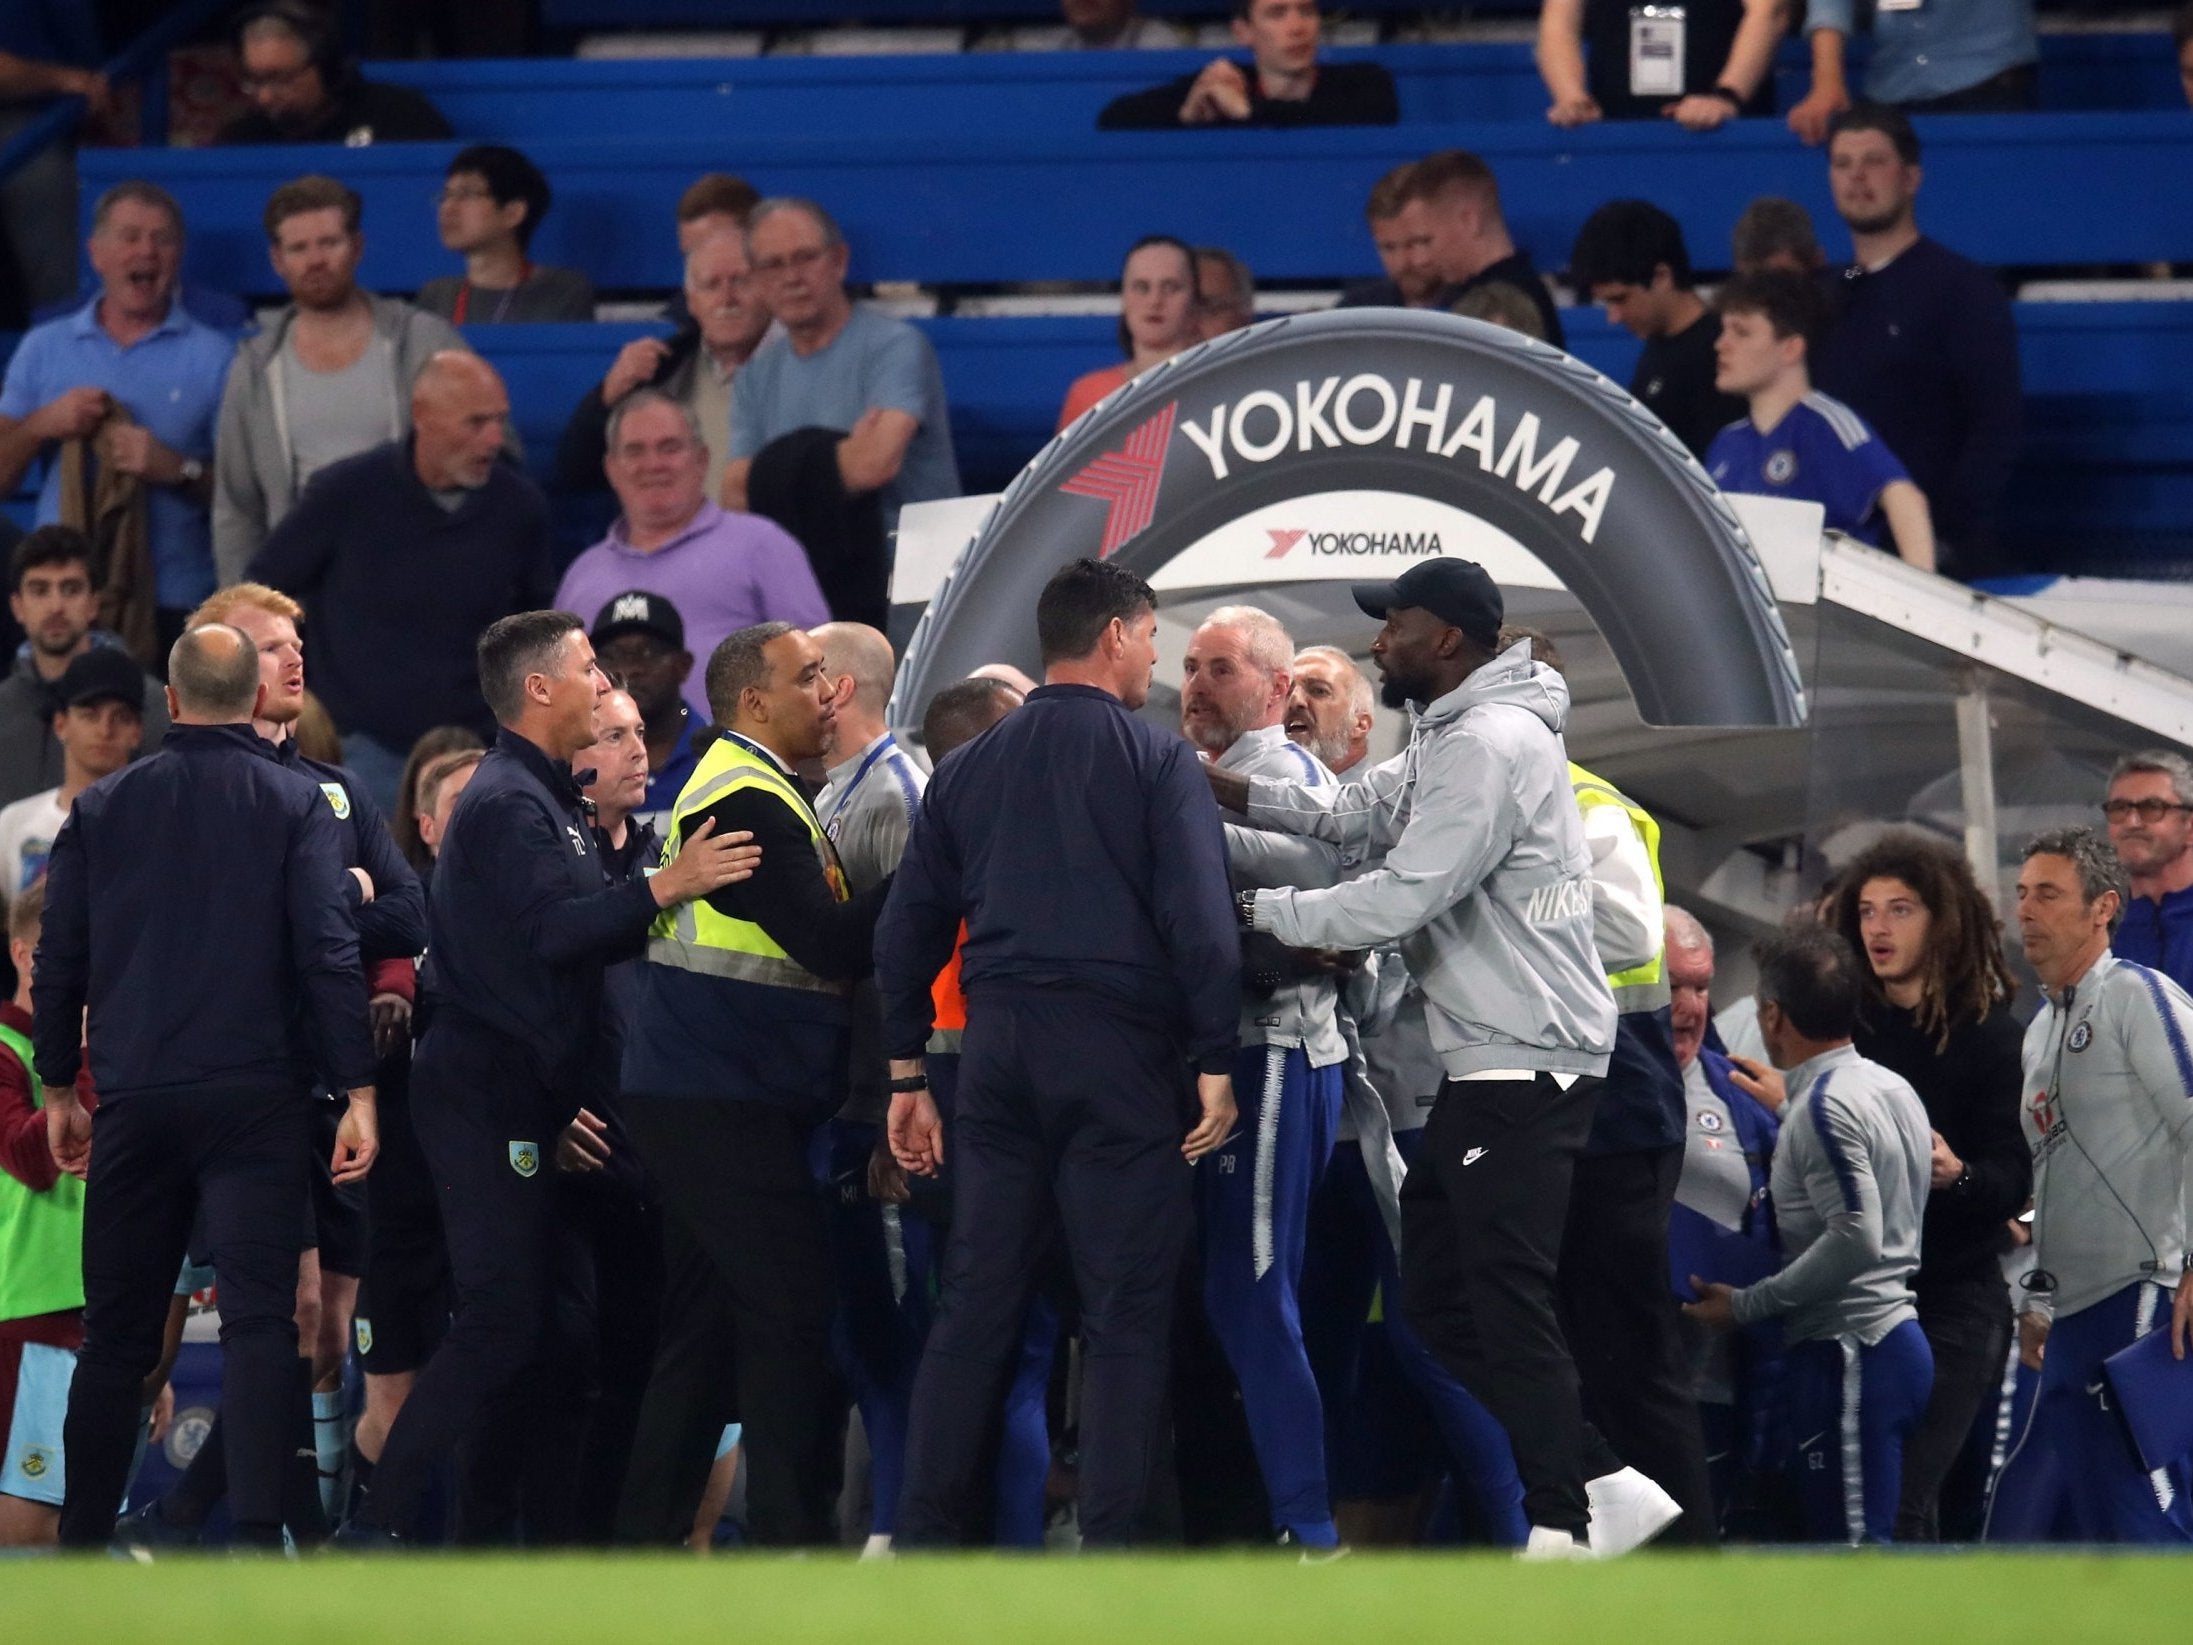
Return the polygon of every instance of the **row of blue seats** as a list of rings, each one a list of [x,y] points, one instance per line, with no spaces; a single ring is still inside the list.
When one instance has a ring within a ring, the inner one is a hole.
[[[1652,122],[1561,131],[1519,123],[1274,132],[1080,133],[1068,136],[906,135],[883,145],[838,134],[720,142],[689,137],[560,139],[532,145],[559,198],[532,249],[537,261],[584,268],[604,291],[673,288],[683,276],[669,228],[678,196],[699,172],[734,169],[767,193],[805,195],[827,203],[847,232],[855,279],[958,286],[1113,279],[1128,244],[1161,230],[1232,248],[1266,281],[1319,282],[1378,272],[1361,213],[1366,191],[1388,168],[1435,148],[1472,148],[1496,169],[1515,236],[1546,269],[1562,268],[1578,225],[1601,203],[1620,196],[1653,197],[1679,218],[1700,267],[1726,266],[1730,232],[1748,200],[1787,194],[1812,210],[1830,247],[1840,248],[1823,157],[1771,121],[1743,121],[1703,135]],[[1920,218],[1934,236],[1989,265],[2022,267],[2193,260],[2193,191],[2165,184],[2193,164],[2193,114],[2182,112],[1943,117],[1919,122],[1928,149]],[[275,186],[309,169],[338,173],[365,196],[368,283],[403,291],[450,270],[431,209],[455,145],[84,151],[84,212],[103,187],[130,176],[158,180],[180,198],[192,229],[186,271],[200,284],[256,296],[277,292],[260,219]]]
[[[1205,51],[699,59],[447,61],[374,64],[369,74],[415,88],[433,100],[466,137],[526,145],[580,131],[723,139],[823,131],[891,138],[918,131],[1025,133],[1086,130],[1112,98],[1197,70],[1211,56]],[[1332,53],[1339,62],[1374,57],[1394,74],[1405,124],[1482,120],[1543,121],[1547,100],[1526,42],[1407,45]],[[2177,109],[2185,103],[2167,33],[2049,35],[2042,40],[2040,91],[2045,110]],[[1785,41],[1776,62],[1778,106],[1790,107],[1809,90],[1809,56],[1802,42]],[[1861,82],[1870,36],[1852,42],[1853,77]]]
[[[666,28],[812,28],[843,24],[892,25],[963,25],[997,23],[1055,23],[1059,17],[1058,0],[837,0],[832,5],[813,0],[539,0],[542,21],[551,28],[579,31]],[[1443,0],[1348,0],[1325,6],[1326,16],[1449,13],[1459,10],[1495,14],[1536,13],[1540,0],[1473,0],[1464,8]],[[1229,13],[1228,0],[1139,0],[1145,14],[1206,21],[1224,20]],[[2089,0],[2040,0],[2044,13],[2096,10]]]
[[[2134,563],[2142,556],[2193,559],[2193,302],[2021,303],[2017,313],[2026,390],[2027,438],[2009,512],[2009,537],[2036,567]],[[1051,436],[1064,388],[1076,375],[1116,357],[1114,322],[1107,316],[1028,318],[947,318],[918,321],[939,352],[963,476],[970,491],[998,491]],[[658,324],[473,327],[469,338],[503,371],[529,459],[544,480],[567,414],[627,340],[663,330]],[[1563,315],[1572,351],[1619,381],[1627,381],[1637,355],[1637,342],[1593,309],[1574,309]],[[27,519],[27,496],[10,510]]]

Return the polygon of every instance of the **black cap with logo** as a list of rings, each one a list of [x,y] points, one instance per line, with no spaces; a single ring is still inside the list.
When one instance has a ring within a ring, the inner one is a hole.
[[[658,594],[644,590],[630,590],[614,597],[603,606],[594,621],[589,639],[597,649],[626,632],[644,632],[662,640],[674,650],[684,650],[685,632],[682,617],[674,604]]]
[[[1498,586],[1480,564],[1459,558],[1441,557],[1418,563],[1390,582],[1354,584],[1351,591],[1357,606],[1370,616],[1383,620],[1391,608],[1421,608],[1460,630],[1474,642],[1488,649],[1496,647],[1504,616],[1504,599]]]
[[[111,700],[124,702],[142,711],[146,675],[126,652],[116,647],[95,645],[72,660],[53,688],[53,701],[61,710]]]

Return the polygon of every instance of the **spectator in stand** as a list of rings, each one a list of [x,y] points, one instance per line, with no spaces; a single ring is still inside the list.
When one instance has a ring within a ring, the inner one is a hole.
[[[70,663],[54,690],[53,734],[65,753],[61,785],[0,807],[0,893],[11,899],[42,876],[52,845],[78,794],[94,782],[121,769],[138,753],[143,735],[144,673],[125,652],[110,647],[87,650]]]
[[[671,601],[641,588],[618,593],[595,615],[590,635],[600,665],[612,679],[619,680],[639,711],[647,757],[648,780],[644,800],[634,815],[636,821],[660,831],[706,746],[707,715],[696,715],[683,693],[696,659],[687,647],[682,615]]]
[[[359,148],[377,143],[442,140],[454,135],[448,122],[424,96],[407,88],[369,82],[343,57],[332,18],[306,0],[271,0],[251,6],[235,26],[236,50],[242,66],[242,87],[254,107],[222,130],[222,145],[330,143]]]
[[[2036,107],[2038,49],[2033,0],[1935,0],[1925,7],[1900,4],[1867,9],[1874,41],[1866,75],[1865,99],[1916,114],[2016,112]],[[1790,111],[1786,124],[1807,144],[1834,136],[1836,117],[1853,107],[1845,70],[1845,48],[1859,12],[1856,0],[1808,0],[1803,27],[1810,49],[1812,81],[1808,94]]]
[[[1543,319],[1527,294],[1519,287],[1497,282],[1464,290],[1450,306],[1450,312],[1462,317],[1486,322],[1540,341],[1546,341]]]
[[[1497,181],[1491,169],[1476,154],[1448,149],[1428,156],[1411,167],[1402,190],[1409,201],[1421,204],[1434,274],[1447,285],[1440,304],[1449,307],[1468,290],[1492,284],[1510,285],[1522,292],[1539,312],[1544,340],[1565,347],[1564,332],[1548,286],[1533,265],[1529,252],[1517,248],[1504,220]]]
[[[1782,197],[1764,196],[1753,199],[1740,216],[1732,235],[1732,260],[1736,273],[1749,274],[1776,269],[1811,277],[1826,267],[1826,255],[1820,248],[1810,214],[1800,204]]]
[[[1337,306],[1344,308],[1364,306],[1449,307],[1453,297],[1437,266],[1427,204],[1410,190],[1414,162],[1394,167],[1376,182],[1366,202],[1366,216],[1385,275],[1381,279],[1353,284],[1343,291]]]
[[[1829,143],[1830,180],[1838,212],[1852,231],[1853,260],[1834,284],[1836,311],[1815,355],[1815,381],[1874,426],[1930,501],[1950,572],[1967,582],[2001,567],[1997,533],[2001,503],[2022,444],[2022,397],[2017,339],[2011,305],[1989,271],[1920,235],[1913,206],[1922,179],[1919,141],[1903,112],[1861,104],[1837,117]]]
[[[2176,59],[2183,89],[2189,105],[2193,105],[2193,2],[2181,6],[2174,16],[2172,30]]]
[[[578,270],[532,264],[528,249],[552,201],[550,182],[525,154],[502,145],[478,145],[461,150],[450,163],[438,205],[438,226],[443,245],[465,259],[465,274],[432,279],[418,292],[417,305],[458,325],[534,322],[591,322],[594,318],[595,293],[590,280]]]
[[[1665,117],[1692,131],[1712,130],[1734,117],[1773,113],[1772,57],[1785,27],[1782,0],[1694,0],[1680,8],[1636,9],[1621,0],[1541,0],[1536,55],[1539,72],[1553,101],[1546,117],[1557,126],[1572,127],[1603,119],[1632,120]]]
[[[422,815],[430,820],[435,808],[427,789],[429,773],[455,754],[481,752],[484,746],[479,734],[463,726],[442,726],[424,733],[412,747],[400,782],[396,807],[389,814],[389,828],[407,862],[424,880],[433,854],[421,828]]]
[[[54,787],[65,779],[64,754],[53,728],[53,690],[74,660],[94,648],[120,649],[115,636],[95,627],[99,595],[91,573],[91,552],[82,534],[69,527],[51,524],[28,533],[15,546],[10,555],[10,611],[26,636],[0,686],[0,806]],[[157,743],[169,726],[164,697],[157,683],[144,680],[141,716],[146,744]]]
[[[2193,992],[2193,764],[2180,752],[2157,749],[2125,756],[2115,766],[2102,808],[2110,837],[2129,879],[2130,899],[2111,945],[2119,958],[2165,973],[2181,987]]]
[[[681,196],[675,212],[676,235],[680,256],[689,255],[697,243],[718,233],[732,231],[743,233],[754,207],[760,203],[760,193],[741,178],[725,173],[706,173],[690,184]]]
[[[1396,124],[1399,118],[1398,96],[1391,74],[1377,63],[1320,64],[1319,53],[1322,24],[1317,0],[1233,0],[1231,29],[1237,43],[1252,54],[1248,65],[1221,56],[1197,74],[1116,99],[1099,114],[1098,129],[1170,129],[1178,126],[1281,127]]]
[[[508,417],[508,396],[492,365],[455,350],[430,358],[411,393],[412,433],[326,468],[253,558],[247,576],[289,594],[314,612],[315,685],[344,740],[345,763],[384,812],[393,805],[407,754],[424,731],[443,724],[488,729],[474,663],[477,636],[498,618],[543,604],[552,586],[545,498],[526,476],[499,461]]]
[[[1198,331],[1201,339],[1206,341],[1230,331],[1245,328],[1255,322],[1255,286],[1251,270],[1238,256],[1218,246],[1204,246],[1194,248],[1197,290]]]
[[[1716,390],[1716,346],[1722,321],[1695,293],[1687,249],[1678,223],[1663,210],[1644,201],[1624,200],[1601,207],[1582,226],[1572,251],[1570,275],[1575,286],[1645,344],[1629,388],[1696,456],[1703,458],[1719,430],[1745,413],[1744,401]]]
[[[1921,1097],[1933,1135],[1919,1265],[1911,1280],[1920,1324],[1934,1358],[1935,1376],[1928,1406],[1906,1441],[1896,1541],[1939,1542],[1941,1489],[1985,1400],[2001,1383],[2012,1334],[2012,1303],[1999,1260],[2007,1244],[2006,1223],[2024,1208],[2033,1183],[2031,1154],[2020,1129],[2023,1027],[2009,1009],[2015,988],[2001,950],[1998,918],[1962,854],[1949,845],[1905,830],[1885,835],[1847,867],[1826,921],[1863,956],[1859,1021],[1852,1040],[1860,1055],[1903,1077]]]
[[[1936,568],[1929,502],[1894,454],[1849,406],[1813,389],[1807,361],[1821,323],[1822,301],[1814,284],[1796,275],[1770,273],[1733,278],[1718,294],[1716,306],[1722,320],[1715,387],[1748,401],[1748,414],[1716,435],[1704,463],[1722,489],[1820,502],[1825,510],[1825,526],[1878,547],[1884,521],[1901,557],[1924,571]]]
[[[415,381],[435,353],[466,347],[450,324],[409,304],[360,291],[354,278],[363,247],[360,198],[347,184],[312,174],[275,189],[263,216],[273,264],[293,299],[237,348],[220,405],[213,505],[214,555],[219,582],[233,583],[318,470],[407,435]]]
[[[809,550],[834,616],[883,628],[888,622],[888,561],[881,534],[894,530],[902,503],[958,496],[961,489],[940,371],[933,348],[920,332],[870,306],[853,304],[844,284],[849,254],[837,224],[811,201],[775,198],[755,207],[748,233],[748,252],[762,295],[784,332],[764,343],[749,362],[730,413],[730,452],[721,495],[726,508],[753,508],[781,521]],[[847,523],[845,539],[829,545],[817,525],[793,526],[784,490],[796,489],[806,510]],[[795,480],[788,489],[770,467]]]
[[[88,251],[101,291],[75,312],[32,329],[17,347],[0,390],[0,493],[11,492],[29,467],[73,441],[88,441],[101,466],[136,479],[145,497],[145,519],[163,646],[179,633],[182,616],[215,586],[208,509],[215,420],[234,347],[232,339],[195,318],[175,296],[185,234],[180,209],[167,192],[147,182],[123,182],[107,190],[95,205]],[[63,505],[62,462],[46,461],[36,516],[42,524],[60,519]]]
[[[1011,31],[1010,48],[1023,51],[1176,49],[1194,44],[1192,31],[1177,22],[1141,16],[1134,0],[1060,0],[1061,25],[1024,28]]]
[[[623,399],[609,416],[604,467],[623,512],[606,537],[572,562],[555,591],[556,607],[580,613],[600,612],[621,594],[642,589],[673,603],[694,651],[712,655],[717,643],[734,631],[771,620],[811,627],[828,620],[831,612],[802,546],[770,520],[717,506],[705,493],[706,450],[695,413],[657,389],[639,389]],[[703,681],[687,676],[685,701],[705,715],[709,707]]]
[[[1126,360],[1085,373],[1070,385],[1059,413],[1057,429],[1061,431],[1112,392],[1154,366],[1177,355],[1201,340],[1195,251],[1184,242],[1170,235],[1151,235],[1136,242],[1126,258],[1121,277],[1120,341]]]
[[[0,9],[0,149],[45,114],[55,98],[82,98],[95,116],[111,108],[111,89],[96,65],[105,57],[95,8],[70,0],[16,0]],[[77,262],[68,235],[53,232],[54,226],[75,219],[77,184],[72,143],[56,141],[27,156],[21,166],[0,182],[0,326],[19,327],[42,306],[68,299],[77,289]]]
[[[590,490],[599,484],[601,455],[611,408],[639,386],[655,387],[693,411],[703,429],[707,450],[707,495],[719,495],[728,454],[730,409],[736,377],[767,334],[772,318],[753,277],[742,231],[717,227],[694,240],[686,253],[681,328],[668,338],[641,337],[623,347],[599,387],[586,395],[566,425],[558,453],[559,479],[568,489]]]

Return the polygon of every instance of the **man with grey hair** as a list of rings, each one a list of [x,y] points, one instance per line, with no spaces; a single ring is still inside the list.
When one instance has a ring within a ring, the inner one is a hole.
[[[2112,842],[2129,878],[2129,899],[2111,949],[2121,958],[2161,971],[2182,987],[2193,991],[2193,762],[2177,751],[2156,749],[2127,755],[2116,764],[2102,808]]]
[[[378,143],[443,140],[453,135],[449,123],[426,97],[409,87],[366,80],[343,54],[333,17],[297,0],[264,0],[246,8],[233,36],[241,69],[240,84],[251,106],[220,132],[220,144],[329,143],[357,147]]]
[[[1240,1044],[1233,1070],[1241,1126],[1197,1173],[1204,1261],[1204,1299],[1212,1327],[1238,1378],[1275,1529],[1309,1549],[1338,1545],[1327,1481],[1322,1405],[1302,1337],[1300,1290],[1312,1193],[1332,1154],[1350,1051],[1337,1020],[1337,990],[1331,971],[1263,936],[1245,942]],[[1216,769],[1316,788],[1332,787],[1332,773],[1289,737],[1284,726],[1295,646],[1282,624],[1258,607],[1231,604],[1214,609],[1190,639],[1184,662],[1181,729]],[[1302,865],[1271,860],[1277,837],[1229,828],[1229,858],[1237,888],[1306,883]],[[1328,881],[1338,853],[1311,841],[1304,848],[1323,857]]]
[[[1221,246],[1201,246],[1192,248],[1197,286],[1199,331],[1205,341],[1228,332],[1246,327],[1255,321],[1255,288],[1252,272],[1241,258]]]
[[[281,765],[250,723],[263,695],[257,649],[237,628],[214,624],[187,632],[170,650],[168,699],[174,723],[161,750],[80,794],[53,847],[35,976],[34,1056],[55,1164],[85,1181],[82,1230],[83,1340],[68,1396],[63,1545],[102,1549],[112,1536],[139,1439],[145,1380],[160,1359],[171,1291],[197,1216],[221,1279],[228,1478],[238,1543],[277,1549],[298,1379],[297,1241],[281,1238],[308,1200],[314,1082],[348,1094],[329,1164],[338,1185],[363,1178],[377,1151],[373,1051],[338,821],[317,784]],[[87,1044],[100,1104],[97,1131],[74,1089]],[[217,963],[209,964],[208,934],[218,932]]]
[[[833,218],[813,201],[776,197],[757,204],[747,223],[747,242],[753,276],[783,333],[760,346],[747,365],[730,413],[730,452],[721,495],[727,506],[745,508],[753,462],[773,441],[811,427],[841,432],[835,448],[835,475],[847,497],[878,497],[886,531],[894,529],[902,503],[958,496],[960,487],[940,370],[934,351],[920,331],[870,305],[854,305],[845,287],[849,251]]]
[[[2193,1349],[2193,1268],[2187,1267],[2189,1204],[2193,1198],[2193,999],[2168,977],[2110,951],[2129,887],[2117,852],[2091,828],[2044,833],[2028,845],[2016,888],[2021,945],[2041,984],[2045,1003],[2025,1033],[2023,1126],[2034,1153],[2032,1272],[2020,1303],[2019,1340],[2023,1363],[2041,1374],[2029,1417],[1995,1483],[1985,1536],[1992,1542],[2080,1541],[2175,1545],[2193,1542],[2193,1458],[2148,1471],[2130,1438],[2104,1362],[2156,1330],[2167,1330],[2177,1360]]]
[[[209,507],[215,428],[234,339],[194,317],[177,293],[185,230],[179,206],[167,192],[148,182],[126,181],[107,189],[95,206],[87,253],[100,279],[100,294],[71,312],[28,331],[9,361],[0,391],[0,492],[12,492],[32,465],[42,465],[36,523],[61,519],[63,499],[61,448],[73,441],[90,441],[98,468],[138,480],[146,500],[145,526],[164,640],[179,634],[183,615],[213,590],[215,580]]]
[[[1368,680],[1347,653],[1332,645],[1306,647],[1294,657],[1284,720],[1287,737],[1306,748],[1336,776],[1360,764],[1368,752],[1369,736],[1374,724],[1374,693]]]
[[[428,919],[437,1009],[413,1060],[414,1126],[436,1180],[457,1299],[451,1326],[392,1424],[363,1507],[338,1538],[365,1548],[399,1541],[412,1530],[426,1494],[453,1456],[460,1458],[471,1535],[498,1537],[522,1516],[536,1539],[552,1543],[569,1532],[554,1503],[522,1500],[521,1480],[541,1473],[529,1445],[550,1380],[545,1359],[560,1253],[553,1165],[557,1141],[583,1105],[616,1079],[603,1029],[605,968],[636,950],[657,917],[751,875],[759,855],[741,835],[705,828],[653,876],[611,883],[569,759],[596,740],[596,706],[608,689],[580,619],[567,612],[531,610],[492,622],[477,643],[478,686],[501,729],[452,813],[437,861]]]
[[[661,388],[639,388],[626,395],[609,415],[603,468],[622,510],[604,539],[582,553],[567,569],[555,593],[559,608],[583,612],[599,612],[619,595],[640,589],[672,602],[683,620],[686,649],[706,658],[732,632],[775,620],[812,628],[832,615],[802,545],[769,519],[720,507],[706,492],[708,449],[701,424],[692,407]],[[709,711],[705,680],[688,674],[683,691],[689,707],[704,715]]]

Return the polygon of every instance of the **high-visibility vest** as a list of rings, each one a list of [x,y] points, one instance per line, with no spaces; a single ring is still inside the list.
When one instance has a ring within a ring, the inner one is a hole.
[[[842,996],[849,992],[849,984],[819,978],[798,964],[759,924],[722,913],[703,897],[662,910],[651,927],[646,956],[653,962],[715,977]],[[725,734],[707,749],[671,810],[661,866],[675,862],[686,822],[738,790],[760,788],[779,799],[806,829],[835,896],[842,903],[849,895],[843,867],[808,801],[778,766],[733,734]]]
[[[1627,813],[1643,843],[1651,865],[1655,887],[1664,899],[1664,884],[1659,857],[1660,830],[1655,818],[1617,789],[1572,761],[1568,766],[1573,791],[1581,812],[1612,805]],[[1663,932],[1650,960],[1607,976],[1619,1011],[1625,1013],[1654,1010],[1671,1003],[1671,994],[1665,975],[1665,940]]]
[[[49,1188],[38,1192],[6,1173],[0,1173],[0,1322],[81,1308],[84,1304],[81,1251],[85,1186],[78,1178],[64,1174]],[[43,1107],[43,1088],[34,1071],[33,1049],[27,1038],[12,1027],[0,1023],[0,1042],[24,1067],[34,1108]]]

